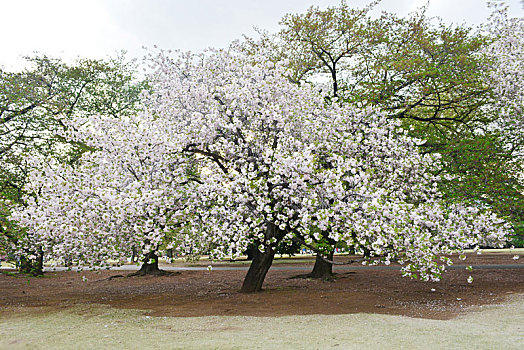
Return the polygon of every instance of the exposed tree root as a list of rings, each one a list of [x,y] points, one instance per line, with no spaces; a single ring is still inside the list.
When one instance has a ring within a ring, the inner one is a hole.
[[[307,273],[309,274],[302,274],[290,277],[289,279],[315,279],[328,282],[332,282],[336,281],[337,277],[335,274],[331,274],[320,276],[313,275],[312,273]]]
[[[120,274],[112,276],[111,276],[107,278],[99,280],[100,281],[113,280],[113,279],[122,278],[136,277],[151,276],[175,276],[181,274],[181,272],[177,271],[169,271],[161,270],[145,272],[140,270],[135,272],[125,275]]]
[[[157,270],[149,270],[143,271],[142,269],[140,270],[135,272],[127,275],[124,277],[130,277],[151,276],[171,276],[178,275],[182,272],[177,271],[173,271]]]

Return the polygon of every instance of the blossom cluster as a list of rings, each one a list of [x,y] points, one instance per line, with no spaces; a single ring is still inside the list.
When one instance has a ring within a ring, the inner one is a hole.
[[[185,177],[187,163],[171,155],[171,138],[161,121],[155,122],[153,116],[138,114],[119,118],[104,117],[76,118],[71,124],[67,137],[76,142],[81,142],[93,151],[85,152],[76,164],[70,165],[51,159],[40,170],[32,173],[28,192],[39,194],[25,198],[28,205],[13,213],[12,217],[28,228],[28,234],[20,248],[26,250],[43,249],[47,256],[58,262],[64,261],[91,266],[103,266],[108,263],[108,259],[119,260],[127,256],[134,249],[145,255],[151,251],[158,251],[161,245],[170,249],[176,241],[174,222],[185,210],[185,196],[191,196],[190,183],[180,183]]]
[[[504,3],[498,4],[491,4],[494,9],[486,28],[493,39],[492,43],[487,47],[486,52],[493,62],[490,71],[491,82],[494,86],[495,100],[495,107],[500,117],[497,121],[498,127],[502,128],[508,142],[514,147],[523,144],[524,138],[524,26],[524,17],[510,18],[508,14],[508,8]]]

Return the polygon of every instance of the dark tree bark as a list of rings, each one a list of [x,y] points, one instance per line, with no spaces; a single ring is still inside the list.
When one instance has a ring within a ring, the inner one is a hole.
[[[258,249],[255,244],[250,244],[247,248],[246,250],[247,260],[252,261],[255,257],[258,251]]]
[[[327,255],[325,255],[318,251],[316,257],[315,264],[311,273],[306,276],[310,278],[329,280],[333,279],[333,264],[328,261],[333,261],[335,249],[336,242],[332,239],[326,234],[326,238],[325,239],[329,245],[330,245],[331,249]]]
[[[249,269],[244,280],[241,290],[241,292],[248,293],[260,291],[262,290],[262,285],[264,281],[265,277],[271,266],[274,258],[275,253],[274,248],[270,247],[263,253],[257,250],[255,254]]]
[[[317,253],[315,264],[312,271],[308,276],[312,278],[323,279],[327,280],[333,278],[333,264],[323,259],[321,253]],[[328,260],[333,261],[334,253],[333,249],[326,257]]]
[[[132,253],[131,262],[133,263],[138,261],[137,251],[136,248],[134,248],[132,249]]]
[[[241,290],[241,292],[248,293],[261,291],[265,277],[271,266],[275,255],[275,248],[285,235],[285,232],[279,229],[276,225],[269,223],[266,232],[265,238],[268,242],[272,237],[277,240],[268,247],[267,246],[265,252],[260,252],[257,248],[252,262],[244,280]]]
[[[150,252],[144,256],[142,265],[139,271],[131,274],[128,276],[134,276],[155,275],[164,275],[168,273],[168,271],[160,270],[158,266],[158,257],[155,252]]]
[[[43,275],[44,271],[43,272],[44,264],[44,255],[42,250],[41,250],[38,255],[36,261],[36,270],[38,274],[39,275]]]

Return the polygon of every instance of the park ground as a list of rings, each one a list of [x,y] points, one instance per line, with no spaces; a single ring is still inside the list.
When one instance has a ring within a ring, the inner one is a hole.
[[[309,349],[338,348],[421,348],[524,349],[524,268],[477,268],[470,272],[465,269],[469,265],[507,265],[524,267],[524,257],[514,261],[513,254],[485,254],[469,255],[459,268],[446,272],[441,282],[425,282],[403,278],[398,270],[337,270],[335,280],[330,282],[294,277],[312,268],[312,258],[280,260],[274,265],[280,268],[269,271],[262,293],[244,294],[238,292],[246,271],[218,269],[174,272],[166,276],[128,277],[110,278],[129,273],[122,271],[47,272],[44,277],[34,278],[3,272],[0,276],[0,349],[50,348],[99,349],[111,348],[142,349],[157,347],[188,349],[275,348]],[[206,266],[209,262],[203,261],[191,264],[176,262],[177,266]],[[215,267],[246,266],[241,263],[214,263]],[[470,274],[475,279],[471,284],[466,281]],[[339,261],[345,261],[349,258],[340,256]]]

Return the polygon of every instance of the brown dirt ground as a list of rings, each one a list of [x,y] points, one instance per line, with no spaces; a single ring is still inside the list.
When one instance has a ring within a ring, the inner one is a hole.
[[[321,314],[376,313],[435,319],[450,319],[472,307],[501,302],[510,294],[524,294],[524,269],[476,269],[471,272],[461,269],[447,271],[440,282],[424,282],[401,277],[400,271],[388,270],[362,270],[353,272],[343,271],[337,272],[335,281],[329,282],[309,279],[291,278],[301,272],[273,270],[267,274],[263,292],[251,294],[238,293],[246,271],[186,271],[165,276],[151,276],[108,279],[108,277],[125,273],[121,271],[83,272],[46,272],[44,277],[36,278],[0,274],[0,316],[13,314],[56,311],[87,303],[105,304],[118,308],[149,310],[149,316],[202,316],[219,315],[272,316]],[[460,264],[524,264],[524,259],[513,260],[511,255],[473,255]],[[312,267],[299,260],[288,265]],[[469,275],[474,276],[474,283],[468,284],[466,280]],[[342,261],[348,258],[339,257]]]

